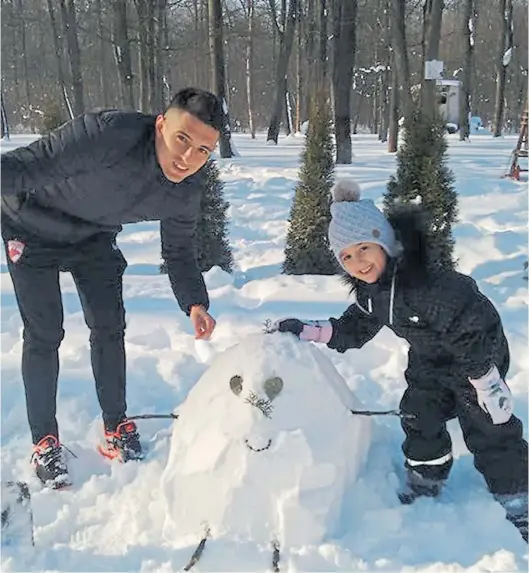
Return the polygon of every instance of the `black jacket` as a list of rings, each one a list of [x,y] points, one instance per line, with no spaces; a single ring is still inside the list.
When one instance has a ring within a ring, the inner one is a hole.
[[[154,139],[155,117],[133,112],[106,111],[79,116],[52,133],[25,147],[18,148],[1,156],[2,212],[2,225],[9,228],[22,240],[28,241],[35,237],[51,244],[74,244],[98,233],[106,232],[116,235],[125,223],[160,220],[162,255],[166,262],[171,286],[182,310],[188,314],[190,306],[196,304],[209,305],[207,292],[197,262],[195,233],[199,215],[202,190],[201,176],[197,174],[178,184],[171,183],[163,174],[156,159]]]
[[[333,335],[327,346],[342,353],[349,348],[359,348],[375,336],[382,327],[386,326],[410,344],[408,372],[414,378],[459,377],[477,378],[485,374],[494,362],[504,377],[510,364],[508,346],[498,313],[488,298],[481,293],[472,278],[454,271],[440,271],[429,273],[419,267],[423,262],[413,245],[404,245],[404,253],[399,260],[390,259],[382,277],[372,285],[348,278],[355,301],[339,319],[330,318],[333,328]],[[397,226],[397,236],[401,235]]]

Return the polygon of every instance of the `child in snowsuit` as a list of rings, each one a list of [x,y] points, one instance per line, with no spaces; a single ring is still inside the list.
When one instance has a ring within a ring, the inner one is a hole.
[[[475,467],[483,476],[491,493],[506,510],[506,517],[516,526],[527,542],[528,465],[527,443],[522,437],[522,422],[512,414],[512,395],[504,380],[509,366],[509,351],[499,315],[490,301],[478,289],[472,278],[451,270],[428,271],[424,236],[420,229],[418,214],[410,210],[388,221],[371,200],[361,199],[357,183],[345,180],[335,184],[328,236],[330,246],[346,275],[355,301],[339,319],[331,318],[327,321],[303,321],[293,318],[278,321],[275,328],[282,332],[291,332],[302,340],[324,343],[341,353],[350,348],[361,348],[385,325],[410,344],[406,374],[407,387],[400,404],[402,413],[413,416],[401,418],[405,439],[403,445],[407,481],[406,490],[399,495],[402,503],[411,503],[419,496],[438,496],[453,464],[451,440],[445,422],[457,416],[468,448],[473,455]]]

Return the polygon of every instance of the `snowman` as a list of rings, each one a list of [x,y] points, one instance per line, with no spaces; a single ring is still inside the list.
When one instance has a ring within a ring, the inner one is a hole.
[[[164,524],[164,536],[167,540],[190,541],[208,537],[236,542],[249,542],[283,551],[321,543],[338,531],[344,497],[362,471],[371,441],[371,419],[352,415],[350,410],[361,406],[333,365],[315,345],[298,340],[290,334],[275,333],[251,335],[214,357],[207,369],[178,409],[167,464],[161,479],[161,488],[167,512]]]

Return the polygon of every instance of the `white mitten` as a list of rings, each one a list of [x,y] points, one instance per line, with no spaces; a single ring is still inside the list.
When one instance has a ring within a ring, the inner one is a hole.
[[[468,379],[476,390],[478,403],[483,410],[490,415],[494,425],[506,423],[511,418],[513,411],[513,403],[511,391],[501,377],[496,365],[493,365],[487,374],[478,379]]]

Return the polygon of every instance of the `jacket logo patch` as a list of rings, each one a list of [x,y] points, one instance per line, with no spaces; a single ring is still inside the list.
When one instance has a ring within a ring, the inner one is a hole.
[[[13,263],[17,263],[21,257],[24,251],[26,245],[22,242],[18,240],[9,240],[7,244],[8,250],[8,257]]]
[[[414,323],[418,323],[419,321],[419,317],[414,315],[415,316],[411,316],[407,319],[410,321]]]

